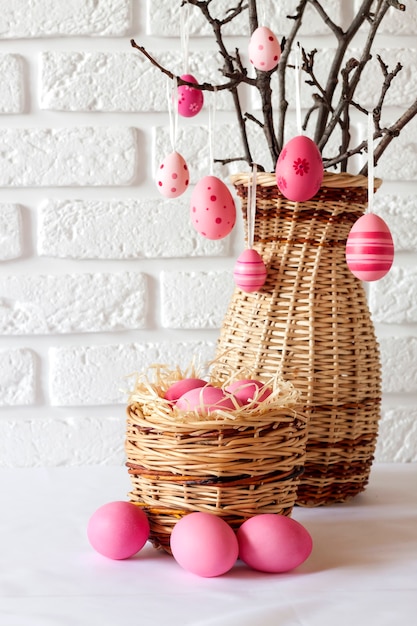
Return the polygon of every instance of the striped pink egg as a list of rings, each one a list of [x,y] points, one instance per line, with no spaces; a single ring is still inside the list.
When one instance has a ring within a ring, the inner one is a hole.
[[[394,246],[391,233],[387,225],[383,219],[372,213],[368,213],[359,218],[353,226],[349,234],[346,245],[346,258],[347,264],[352,273],[358,278],[363,281],[375,281],[385,276],[392,266],[394,255]]]
[[[236,262],[233,274],[236,285],[243,291],[250,293],[258,290],[264,285],[267,274],[266,268],[262,258],[256,250],[252,249],[246,249],[238,258]]]

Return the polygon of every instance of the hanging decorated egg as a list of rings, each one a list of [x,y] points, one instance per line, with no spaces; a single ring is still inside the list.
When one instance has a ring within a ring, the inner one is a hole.
[[[189,184],[189,170],[186,162],[182,155],[174,151],[166,157],[159,167],[156,175],[157,187],[161,194],[168,198],[176,198],[185,192]]]
[[[203,106],[204,100],[203,91],[192,87],[188,85],[180,85],[178,88],[178,114],[184,117],[193,117],[199,113]],[[197,84],[198,82],[192,74],[183,74],[180,78],[188,82]]]
[[[243,251],[236,261],[233,274],[236,285],[243,291],[250,293],[258,290],[264,285],[267,274],[266,268],[262,258],[256,250],[250,248]]]
[[[235,225],[236,217],[236,207],[231,193],[225,183],[217,177],[209,175],[205,177],[198,182],[193,191],[191,198],[191,220],[194,227],[203,237],[213,240],[224,238],[229,234]]]
[[[285,145],[280,154],[276,166],[276,177],[277,185],[281,193],[289,200],[297,202],[302,202],[311,199],[319,190],[322,182],[324,170],[321,155],[315,143],[306,136],[300,135],[293,138]]]
[[[252,34],[248,48],[249,58],[251,63],[256,69],[264,71],[269,71],[275,68],[279,61],[281,54],[281,48],[276,36],[268,27],[258,27]]]
[[[382,218],[372,213],[368,213],[360,217],[353,226],[349,234],[346,245],[346,258],[347,264],[352,273],[358,278],[363,281],[375,281],[385,276],[392,266],[394,255],[394,246],[392,236],[388,226]]]

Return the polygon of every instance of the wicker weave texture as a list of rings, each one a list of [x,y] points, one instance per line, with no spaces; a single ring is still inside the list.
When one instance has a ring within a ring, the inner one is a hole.
[[[129,404],[127,411],[126,456],[132,487],[129,499],[145,509],[150,522],[152,544],[170,553],[169,539],[173,527],[182,516],[192,511],[206,511],[220,516],[235,528],[252,516],[261,513],[291,514],[296,498],[300,475],[303,469],[307,436],[307,418],[292,407],[276,407],[272,404],[265,410],[214,411],[205,420],[195,419],[192,413],[176,416],[176,410],[166,411],[167,402],[161,402],[155,395],[148,400]]]
[[[281,197],[272,174],[261,174],[257,181],[257,202],[254,247],[262,256],[268,271],[266,283],[258,292],[247,294],[236,287],[224,320],[217,348],[216,376],[222,377],[222,367],[237,371],[250,365],[260,379],[277,373],[300,389],[304,412],[309,416],[309,432],[305,470],[299,486],[298,504],[312,506],[346,500],[364,489],[368,481],[377,435],[380,415],[381,381],[379,351],[363,285],[349,271],[345,258],[346,241],[352,225],[364,212],[367,200],[367,178],[326,174],[321,190],[312,200],[304,203],[293,203]],[[234,183],[242,202],[242,215],[246,218],[248,175],[234,176]]]

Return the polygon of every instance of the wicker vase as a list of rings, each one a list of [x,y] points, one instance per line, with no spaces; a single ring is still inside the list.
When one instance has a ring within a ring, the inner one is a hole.
[[[379,351],[363,285],[348,269],[345,258],[345,244],[352,225],[365,211],[367,199],[367,179],[362,176],[325,173],[322,187],[316,196],[308,202],[295,203],[282,198],[272,174],[257,174],[257,202],[254,247],[262,256],[268,271],[266,283],[259,291],[249,294],[236,288],[225,317],[218,343],[215,367],[216,376],[221,377],[223,366],[226,371],[250,368],[260,379],[269,378],[276,371],[286,380],[292,381],[301,392],[303,409],[309,420],[309,430],[305,468],[298,490],[298,505],[312,506],[345,501],[363,490],[368,482],[377,437],[381,398],[381,379]],[[232,181],[242,202],[242,210],[245,219],[248,174],[235,175]]]

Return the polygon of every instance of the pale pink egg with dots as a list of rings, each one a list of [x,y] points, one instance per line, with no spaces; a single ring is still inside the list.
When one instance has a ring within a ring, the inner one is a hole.
[[[183,194],[186,190],[189,184],[189,172],[187,164],[184,158],[178,152],[174,151],[166,157],[159,167],[156,176],[157,187],[159,191],[164,197],[171,198],[175,198]]]
[[[203,91],[199,89],[196,89],[188,85],[180,85],[177,90],[178,94],[178,114],[184,117],[192,117],[198,114],[203,107],[204,101]],[[197,84],[198,82],[194,76],[190,74],[183,74],[180,78],[188,82]]]
[[[233,273],[235,283],[242,291],[250,293],[258,290],[265,284],[267,273],[266,267],[260,254],[255,249],[246,249],[241,254],[236,261]]]
[[[269,71],[275,68],[279,61],[281,54],[281,50],[280,45],[274,33],[267,27],[262,26],[255,29],[251,36],[248,48],[249,58],[251,63],[256,69],[264,71]]]
[[[190,572],[202,577],[214,577],[222,575],[229,571],[235,564],[238,556],[238,542],[235,533],[225,520],[213,514],[205,512],[192,512],[181,518],[173,528],[170,538],[170,547],[174,558],[181,567]]]
[[[176,405],[176,409],[183,411],[195,411],[199,414],[209,414],[217,410],[235,410],[240,404],[238,400],[227,394],[219,387],[208,385],[204,387],[191,389],[178,398]]]
[[[272,389],[264,385],[261,381],[253,379],[242,379],[234,381],[229,385],[225,387],[225,391],[234,395],[235,398],[243,405],[247,404],[253,400],[256,396],[257,403],[262,402],[271,395]]]
[[[309,200],[319,191],[323,178],[324,169],[321,155],[315,142],[306,136],[301,135],[293,138],[283,147],[276,164],[276,179],[278,188],[284,197],[292,201],[301,202]]]
[[[184,394],[192,389],[204,387],[208,384],[205,380],[197,378],[188,378],[177,381],[170,386],[166,391],[164,395],[165,399],[171,402],[175,402]]]
[[[299,566],[310,556],[313,545],[311,536],[305,527],[292,518],[277,514],[259,514],[245,521],[237,531],[237,537],[239,545],[239,558],[252,568],[260,571],[274,573],[287,572]]]
[[[203,237],[213,240],[221,239],[225,237],[230,233],[234,226],[236,221],[236,209],[233,197],[225,183],[216,176],[206,176],[199,181],[192,192],[190,209],[191,213],[191,220],[194,227]]]
[[[97,552],[108,558],[118,560],[129,558],[142,549],[149,537],[150,529],[147,517],[143,510],[133,503],[124,501],[113,501],[98,508],[88,521],[87,534],[90,544]]]
[[[388,272],[393,264],[394,254],[394,245],[391,233],[388,226],[382,218],[372,213],[369,213],[362,216],[356,221],[351,230],[347,239],[346,248],[346,258],[347,264],[350,270],[359,280],[371,282],[383,278]]]

